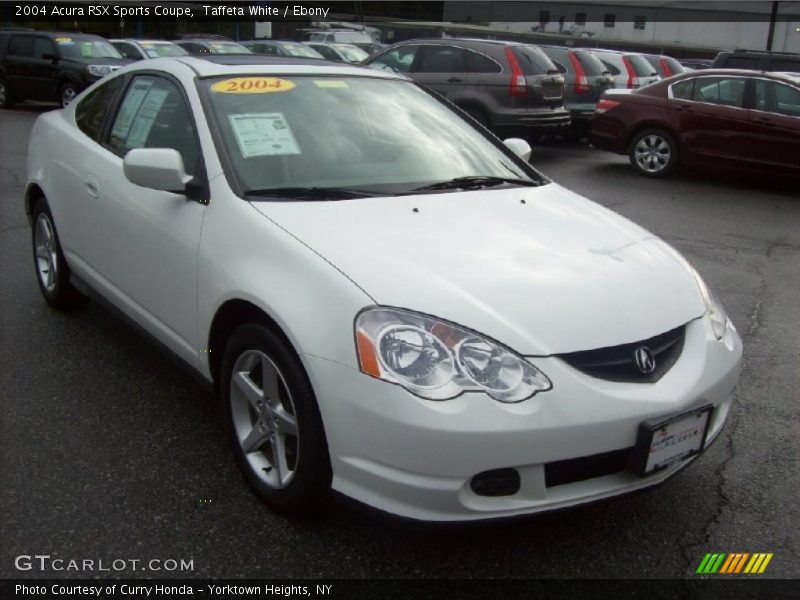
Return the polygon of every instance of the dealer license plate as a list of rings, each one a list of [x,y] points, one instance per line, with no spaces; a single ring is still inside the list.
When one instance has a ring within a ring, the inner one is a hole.
[[[703,451],[713,407],[709,405],[668,419],[659,421],[653,420],[640,423],[636,446],[632,455],[632,470],[642,476],[664,469]]]

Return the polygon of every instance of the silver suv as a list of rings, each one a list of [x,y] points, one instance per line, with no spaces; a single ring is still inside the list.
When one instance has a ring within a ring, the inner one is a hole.
[[[564,104],[564,78],[553,63],[539,47],[514,42],[452,38],[448,39],[412,40],[396,44],[365,62],[368,66],[404,73],[422,85],[440,94],[461,108],[483,125],[501,135],[509,134],[518,136],[528,134],[559,133],[570,126],[570,115]]]
[[[653,83],[661,79],[657,71],[641,54],[601,49],[593,49],[593,53],[602,61],[614,78],[617,88],[628,88],[633,89]]]

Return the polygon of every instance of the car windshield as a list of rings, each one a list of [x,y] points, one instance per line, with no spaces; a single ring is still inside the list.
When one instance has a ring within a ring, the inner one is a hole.
[[[244,46],[233,42],[211,42],[209,43],[212,53],[217,54],[251,54],[250,50]]]
[[[121,54],[108,42],[101,40],[96,40],[63,36],[56,39],[61,56],[67,58],[122,58]]]
[[[335,189],[339,195],[347,190],[390,195],[408,193],[427,185],[463,180],[464,186],[513,184],[504,180],[518,180],[520,185],[535,185],[545,181],[533,170],[522,166],[447,107],[411,82],[364,77],[286,76],[277,77],[239,77],[200,80],[209,98],[208,104],[219,129],[221,141],[240,188],[268,196],[270,190],[306,190],[313,199],[322,199],[314,191]],[[480,178],[472,182],[462,178]]]
[[[155,43],[141,42],[140,45],[142,49],[149,58],[167,57],[184,56],[189,54],[184,49],[174,44],[168,43]]]
[[[363,50],[355,46],[347,44],[333,44],[349,62],[361,62],[370,56]]]
[[[309,58],[315,58],[319,59],[324,58],[317,51],[303,44],[290,44],[281,44],[281,48],[289,55],[294,57]]]

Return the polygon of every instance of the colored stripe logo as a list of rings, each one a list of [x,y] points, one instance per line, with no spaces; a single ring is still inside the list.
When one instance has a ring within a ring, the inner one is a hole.
[[[765,571],[767,566],[773,557],[773,553],[707,553],[696,570],[697,574],[736,574],[740,573],[749,574],[759,574]]]

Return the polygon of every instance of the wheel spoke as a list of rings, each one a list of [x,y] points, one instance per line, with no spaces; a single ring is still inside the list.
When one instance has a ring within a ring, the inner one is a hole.
[[[272,414],[276,430],[284,435],[297,436],[297,424],[295,416],[289,413],[281,407],[276,409],[272,409]]]
[[[271,440],[272,447],[273,463],[278,478],[279,486],[283,487],[287,482],[287,478],[290,473],[286,456],[286,444],[284,436],[277,434]]]
[[[245,397],[253,408],[257,409],[260,403],[263,401],[264,397],[263,393],[249,377],[249,373],[246,371],[241,371],[234,374],[233,380],[237,388]]]
[[[245,453],[251,453],[257,451],[269,438],[267,433],[260,431],[258,426],[255,423],[252,429],[242,442],[242,448]]]
[[[266,356],[262,356],[261,361],[262,383],[263,396],[268,404],[273,407],[280,406],[279,377],[279,373],[273,364]]]

